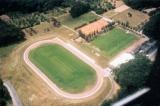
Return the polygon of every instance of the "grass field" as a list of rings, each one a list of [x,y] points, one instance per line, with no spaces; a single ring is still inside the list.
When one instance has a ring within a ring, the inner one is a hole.
[[[112,29],[111,31],[104,33],[99,37],[97,38],[93,41],[91,43],[100,49],[107,57],[107,58],[111,58],[113,57],[121,51],[126,48],[130,45],[136,40],[138,39],[135,35],[129,34],[128,34],[124,31],[120,29],[116,28]]]
[[[68,92],[75,93],[81,92],[92,86],[96,81],[96,74],[94,70],[89,66],[72,54],[67,50],[60,46],[56,44],[46,44],[48,45],[44,45],[33,50],[31,52],[29,57],[33,63],[47,75],[57,86],[63,90]]]
[[[85,14],[84,14],[79,17],[75,18],[73,18],[69,15],[70,16],[63,17],[66,18],[62,21],[62,25],[63,24],[73,29],[86,23],[90,23],[88,22],[92,21],[96,19],[100,19],[101,18],[97,16],[90,12]]]

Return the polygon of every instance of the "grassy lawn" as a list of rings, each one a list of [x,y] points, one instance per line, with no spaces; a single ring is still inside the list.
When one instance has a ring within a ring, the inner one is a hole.
[[[90,23],[88,22],[92,21],[96,19],[97,19],[101,18],[97,16],[90,12],[85,14],[84,14],[79,17],[75,18],[73,18],[69,15],[65,17],[65,18],[62,22],[62,24],[66,25],[67,26],[68,26],[73,29],[86,23]]]
[[[102,34],[101,36],[97,38],[93,41],[91,43],[100,49],[107,57],[107,58],[111,58],[113,57],[121,51],[126,48],[130,45],[136,40],[138,39],[137,37],[131,34],[128,34],[124,31],[120,29],[116,28],[115,28],[110,31]]]
[[[96,79],[96,72],[89,66],[72,54],[67,50],[60,46],[56,44],[48,44],[37,48],[31,51],[30,56],[31,61],[47,75],[58,87],[68,92],[75,93],[81,92],[90,87],[95,83]]]

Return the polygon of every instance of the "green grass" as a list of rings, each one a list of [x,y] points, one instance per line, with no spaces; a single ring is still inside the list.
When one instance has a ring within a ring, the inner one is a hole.
[[[96,73],[93,69],[78,58],[69,52],[69,51],[62,47],[56,44],[48,44],[37,48],[31,51],[30,56],[29,56],[32,62],[48,76],[58,87],[68,92],[75,93],[81,92],[90,87],[96,82]]]
[[[126,48],[130,45],[136,40],[138,39],[135,35],[129,34],[128,34],[124,31],[120,29],[116,28],[112,29],[111,31],[104,33],[99,37],[97,38],[93,41],[91,43],[100,49],[109,59],[115,56],[121,51]]]
[[[86,23],[90,23],[88,22],[92,21],[96,19],[100,19],[101,18],[97,16],[90,12],[88,13],[86,13],[76,18],[72,18],[70,15],[66,17],[65,18],[62,22],[62,24],[63,24],[73,29]]]

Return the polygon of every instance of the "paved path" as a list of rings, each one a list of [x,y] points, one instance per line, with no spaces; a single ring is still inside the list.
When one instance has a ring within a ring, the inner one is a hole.
[[[100,17],[109,22],[113,22],[113,20],[109,18],[108,18],[105,16],[100,15],[95,12],[96,11],[91,11],[92,13]]]
[[[77,34],[78,34],[78,32],[67,26],[65,25],[61,25],[64,27],[68,29]]]
[[[37,42],[28,47],[25,51],[23,57],[26,64],[38,75],[53,89],[56,93],[63,97],[70,99],[81,99],[89,97],[93,95],[99,91],[102,86],[104,78],[104,77],[103,73],[105,69],[103,69],[99,66],[97,65],[95,61],[86,55],[70,44],[69,43],[65,43],[65,42],[57,38],[55,38],[51,40],[45,40]],[[97,77],[97,81],[94,87],[90,90],[82,93],[76,94],[74,94],[63,91],[56,86],[56,84],[55,84],[50,80],[48,78],[45,74],[30,61],[28,57],[29,53],[32,49],[36,48],[43,44],[47,44],[46,43],[58,44],[62,46],[63,47],[68,50],[80,59],[86,63],[90,66],[96,71]],[[112,79],[108,76],[104,76],[107,77],[111,80]]]
[[[4,81],[4,83],[3,83],[6,88],[7,88],[12,99],[13,105],[14,106],[22,106],[21,100],[20,99],[17,94],[15,90],[9,81]]]

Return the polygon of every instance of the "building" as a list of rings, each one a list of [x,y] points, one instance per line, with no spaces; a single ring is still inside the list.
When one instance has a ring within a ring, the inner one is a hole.
[[[103,19],[98,20],[94,22],[84,26],[79,29],[78,28],[79,35],[83,38],[88,41],[90,41],[100,33],[108,30],[111,25],[109,22],[102,18]]]

